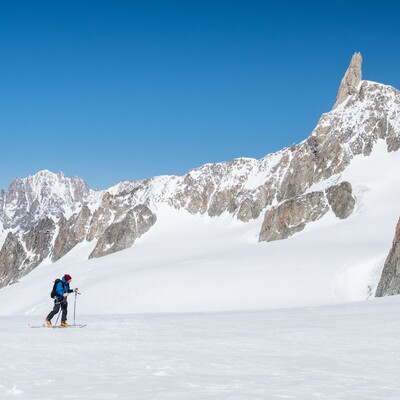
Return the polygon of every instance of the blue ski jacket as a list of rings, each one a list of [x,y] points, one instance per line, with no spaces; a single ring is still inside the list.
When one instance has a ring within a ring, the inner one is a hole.
[[[65,293],[73,293],[74,291],[70,289],[70,285],[66,282],[65,278],[63,277],[60,282],[58,282],[56,289],[58,299],[63,297]]]

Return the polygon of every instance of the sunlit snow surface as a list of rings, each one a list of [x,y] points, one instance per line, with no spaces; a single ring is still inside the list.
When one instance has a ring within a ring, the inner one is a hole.
[[[399,297],[331,306],[230,313],[91,316],[79,316],[79,322],[88,322],[88,327],[81,329],[29,329],[28,322],[37,322],[31,317],[0,317],[0,399],[6,399],[155,399],[178,399],[265,400],[282,399],[365,400],[400,399],[400,393],[398,356],[400,349],[398,312],[400,305]]]

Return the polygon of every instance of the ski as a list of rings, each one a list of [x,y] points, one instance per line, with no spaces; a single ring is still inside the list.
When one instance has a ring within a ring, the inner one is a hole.
[[[54,329],[58,328],[60,329],[77,328],[83,328],[87,326],[87,324],[80,324],[70,325],[66,327],[60,326],[61,325],[48,326],[44,324],[40,325],[30,325],[30,328],[47,328]]]

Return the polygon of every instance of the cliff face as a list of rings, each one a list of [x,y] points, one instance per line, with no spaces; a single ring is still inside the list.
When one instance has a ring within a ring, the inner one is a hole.
[[[342,81],[333,110],[322,115],[316,127],[308,138],[301,143],[266,156],[260,160],[241,158],[229,162],[205,165],[190,171],[184,176],[163,176],[135,182],[125,181],[105,191],[93,191],[80,178],[67,178],[62,173],[54,174],[45,170],[32,177],[15,180],[7,191],[0,191],[0,228],[3,224],[3,241],[0,253],[0,287],[15,281],[47,258],[52,261],[58,260],[83,241],[96,242],[90,257],[99,257],[130,247],[157,222],[157,205],[163,204],[195,214],[204,214],[214,218],[226,212],[244,223],[260,218],[259,241],[282,240],[301,231],[309,223],[322,217],[330,211],[340,219],[345,219],[353,212],[356,202],[350,183],[342,180],[341,175],[356,155],[368,156],[379,139],[385,140],[389,152],[398,151],[400,147],[400,92],[389,86],[361,80],[361,55],[355,53]]]
[[[384,267],[382,274],[376,293],[376,297],[381,297],[389,295],[395,295],[400,294],[400,218],[399,220],[396,229],[391,249],[385,262]]]

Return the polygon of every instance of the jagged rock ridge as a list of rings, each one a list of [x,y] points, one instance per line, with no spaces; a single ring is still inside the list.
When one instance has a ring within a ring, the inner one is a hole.
[[[400,94],[395,88],[368,81],[361,81],[361,56],[355,54],[342,82],[334,109],[322,115],[312,134],[303,142],[258,160],[243,158],[224,163],[208,164],[191,171],[184,176],[163,176],[135,182],[124,181],[106,191],[100,192],[94,191],[78,178],[66,178],[61,174],[52,174],[46,171],[24,180],[16,179],[8,191],[0,193],[0,220],[6,231],[12,229],[0,252],[0,286],[13,282],[46,258],[56,261],[82,241],[97,241],[91,257],[99,257],[131,246],[157,222],[156,209],[158,204],[163,204],[195,214],[200,213],[215,217],[227,212],[244,223],[261,217],[259,241],[266,241],[284,239],[302,230],[309,223],[321,218],[330,211],[343,220],[350,215],[355,206],[350,183],[341,181],[341,174],[355,156],[361,154],[368,156],[379,139],[386,140],[388,151],[397,151],[400,147],[400,121]],[[42,246],[33,251],[39,254],[32,260],[32,251],[27,251],[27,236],[39,235],[40,221],[50,219],[48,230],[51,240],[37,240]]]

